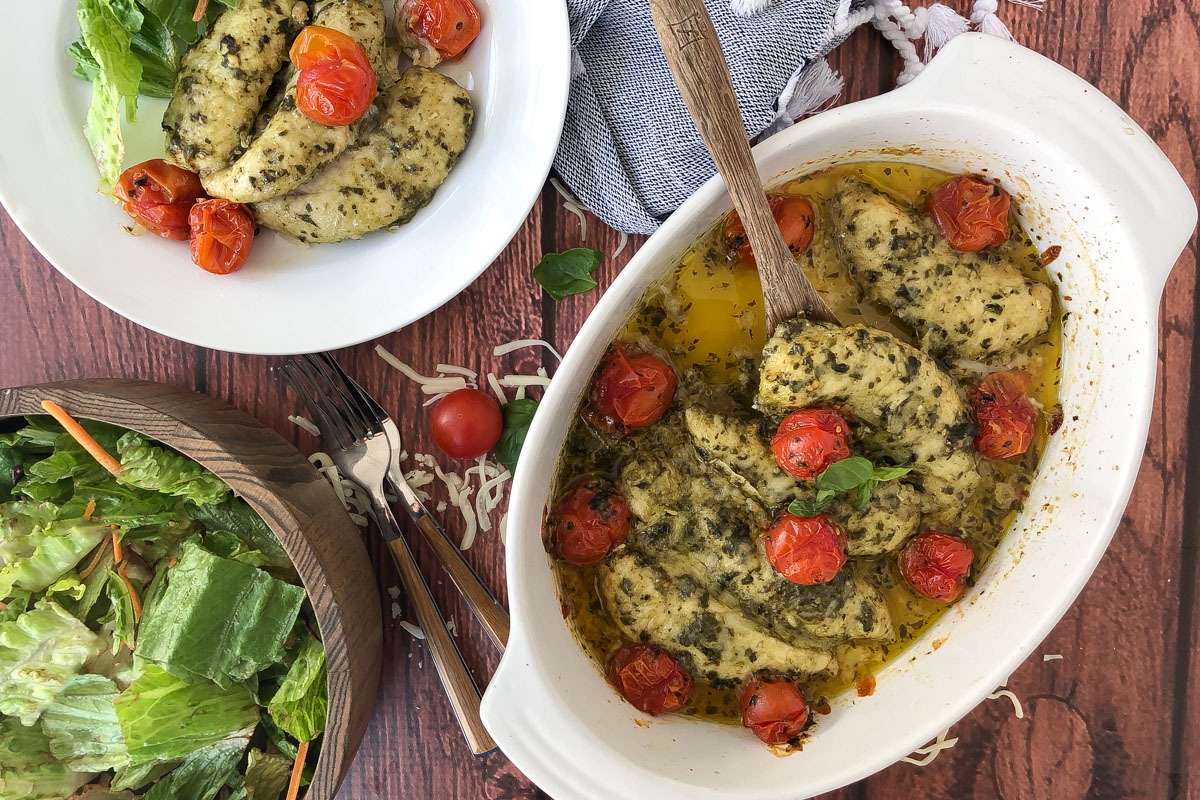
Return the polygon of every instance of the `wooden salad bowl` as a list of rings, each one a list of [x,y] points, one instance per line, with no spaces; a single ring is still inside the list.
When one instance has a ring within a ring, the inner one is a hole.
[[[73,416],[112,424],[140,432],[187,455],[221,478],[261,516],[281,542],[295,566],[314,608],[326,653],[328,680],[328,716],[320,756],[306,796],[310,800],[329,800],[333,798],[359,746],[374,706],[381,666],[382,622],[374,574],[359,532],[342,507],[331,486],[291,443],[247,414],[214,399],[187,390],[156,383],[115,379],[96,379],[51,383],[0,390],[0,425],[8,417],[44,414],[40,401],[51,398]]]

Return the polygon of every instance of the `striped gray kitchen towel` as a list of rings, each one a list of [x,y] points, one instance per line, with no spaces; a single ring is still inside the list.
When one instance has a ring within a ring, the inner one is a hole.
[[[553,166],[579,201],[609,226],[630,233],[650,233],[716,171],[678,90],[659,46],[647,0],[567,0],[572,40],[571,91],[561,143]],[[705,0],[725,52],[746,131],[751,138],[769,135],[839,94],[841,81],[822,59],[859,25],[870,22],[896,49],[904,65],[896,83],[910,81],[923,66],[913,42],[923,39],[925,60],[952,37],[971,28],[1011,39],[997,15],[997,0],[974,0],[969,20],[942,3],[911,8],[901,0]],[[1041,0],[1009,0],[1039,8]]]

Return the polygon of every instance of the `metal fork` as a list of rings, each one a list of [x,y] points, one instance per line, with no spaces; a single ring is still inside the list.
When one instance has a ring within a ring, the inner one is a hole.
[[[388,472],[389,481],[399,494],[408,514],[423,535],[455,586],[498,650],[503,653],[509,635],[510,625],[508,614],[483,583],[464,558],[461,551],[448,537],[445,532],[428,511],[405,479],[401,462],[402,444],[398,427],[382,406],[342,369],[335,359],[326,352],[302,357],[331,384],[341,383],[349,393],[355,397],[364,415],[383,430],[391,446],[391,459]]]
[[[362,487],[370,499],[376,522],[393,556],[406,592],[416,611],[418,621],[424,631],[431,656],[467,742],[475,755],[482,755],[496,748],[496,744],[483,725],[480,715],[481,696],[433,598],[384,496],[383,485],[392,456],[391,447],[381,426],[366,418],[344,387],[331,383],[313,369],[310,361],[292,359],[281,369],[285,379],[310,410],[331,447],[329,454],[342,473]]]

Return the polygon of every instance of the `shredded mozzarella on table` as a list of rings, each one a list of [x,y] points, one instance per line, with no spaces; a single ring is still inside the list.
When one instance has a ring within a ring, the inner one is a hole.
[[[1064,658],[1062,654],[1047,654],[1043,656],[1043,661],[1047,662],[1055,660],[1061,660]]]
[[[912,754],[901,759],[903,762],[923,767],[931,763],[942,751],[954,747],[959,740],[957,737],[948,739],[949,729],[938,735],[935,741],[924,747],[919,748]],[[913,755],[920,756],[914,759]]]

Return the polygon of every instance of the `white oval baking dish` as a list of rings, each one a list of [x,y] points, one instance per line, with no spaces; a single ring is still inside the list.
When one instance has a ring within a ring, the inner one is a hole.
[[[1015,44],[980,35],[965,35],[952,42],[913,83],[884,96],[822,113],[764,142],[754,153],[766,186],[844,161],[912,160],[954,172],[981,172],[995,177],[1020,200],[1023,222],[1041,245],[1062,244],[1062,256],[1050,267],[1067,311],[1061,397],[1067,422],[1048,446],[1032,496],[973,590],[900,658],[882,669],[872,697],[841,696],[799,753],[777,759],[742,729],[669,716],[650,719],[622,701],[579,647],[564,621],[540,531],[556,461],[573,413],[598,360],[648,286],[669,271],[691,243],[731,208],[720,178],[709,181],[649,240],[605,294],[569,349],[529,432],[515,480],[507,526],[507,568],[513,628],[507,652],[483,700],[484,721],[503,750],[519,769],[556,798],[610,800],[614,798],[794,800],[831,790],[864,777],[901,758],[956,722],[1010,675],[1066,612],[1103,554],[1128,499],[1143,451],[1152,403],[1157,357],[1157,311],[1164,282],[1196,222],[1196,208],[1184,183],[1154,142],[1104,94],[1055,63]]]

